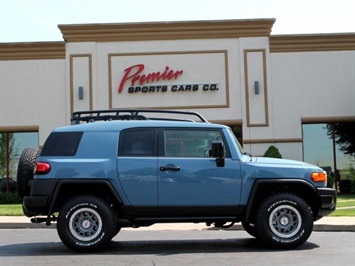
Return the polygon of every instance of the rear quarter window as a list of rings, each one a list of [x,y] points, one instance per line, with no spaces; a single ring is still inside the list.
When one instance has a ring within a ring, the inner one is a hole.
[[[83,132],[52,132],[48,138],[47,139],[42,149],[41,156],[73,156],[76,154]]]

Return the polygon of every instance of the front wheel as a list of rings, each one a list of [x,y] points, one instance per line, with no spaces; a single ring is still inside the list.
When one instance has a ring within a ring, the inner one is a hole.
[[[309,237],[313,228],[313,216],[312,211],[308,204],[303,199],[296,195],[289,193],[279,193],[267,198],[261,205],[257,214],[256,225],[255,223],[257,234],[260,239],[267,245],[272,247],[293,248],[303,244]]]
[[[57,225],[57,231],[60,238],[65,245],[73,250],[86,252],[102,250],[107,246],[116,230],[116,226],[114,213],[109,205],[99,197],[88,195],[87,195],[74,198],[68,201],[62,208],[59,214]]]

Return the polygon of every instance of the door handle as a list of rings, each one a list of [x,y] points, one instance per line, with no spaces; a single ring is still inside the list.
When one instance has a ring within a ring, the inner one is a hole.
[[[162,166],[160,167],[160,171],[179,171],[180,169],[180,167],[179,166],[171,165],[165,165],[167,166]]]

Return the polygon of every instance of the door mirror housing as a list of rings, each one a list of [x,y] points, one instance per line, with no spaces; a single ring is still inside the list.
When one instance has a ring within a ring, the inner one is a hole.
[[[217,167],[224,167],[225,163],[224,156],[224,146],[222,141],[214,141],[213,143],[212,141],[211,153],[212,157],[216,158],[216,163]]]

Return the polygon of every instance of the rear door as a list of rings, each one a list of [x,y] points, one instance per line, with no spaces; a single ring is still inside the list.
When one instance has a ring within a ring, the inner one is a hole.
[[[224,139],[222,130],[211,128],[193,129],[167,128],[161,130],[159,135],[158,180],[158,201],[160,213],[175,215],[206,215],[210,214],[217,215],[229,215],[236,214],[239,204],[241,181],[240,162],[232,160],[229,155],[228,148]],[[223,141],[226,150],[225,167],[217,167],[216,163],[216,159],[210,156],[211,145],[212,141]]]
[[[138,210],[138,209],[142,212],[155,213],[157,209],[157,167],[156,130],[153,128],[136,128],[122,131],[120,134],[119,145],[119,149],[117,161],[117,170],[120,183],[130,203]]]

